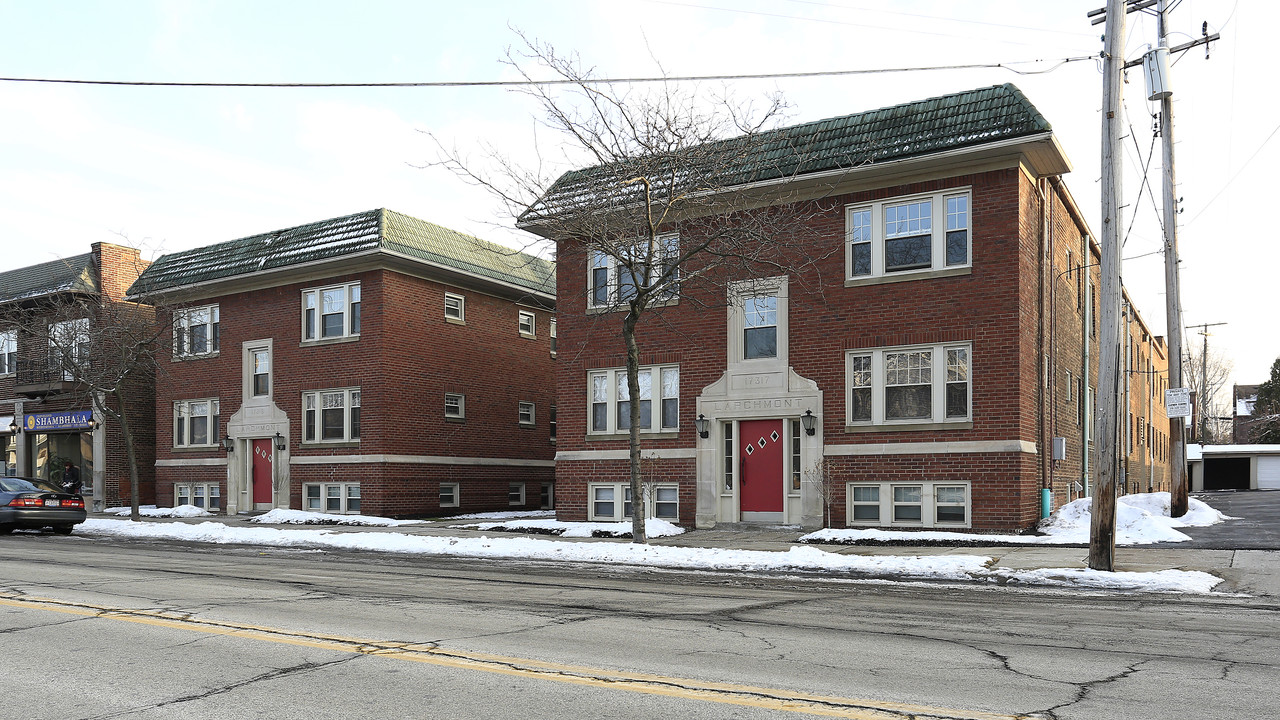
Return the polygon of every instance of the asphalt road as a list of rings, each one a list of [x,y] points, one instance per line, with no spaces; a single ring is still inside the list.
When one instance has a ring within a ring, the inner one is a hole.
[[[1280,609],[1267,599],[1063,593],[940,585],[838,582],[815,579],[673,572],[237,547],[189,546],[16,534],[0,540],[0,716],[53,720],[123,718],[643,718],[904,717],[1209,718],[1273,717],[1280,702]]]

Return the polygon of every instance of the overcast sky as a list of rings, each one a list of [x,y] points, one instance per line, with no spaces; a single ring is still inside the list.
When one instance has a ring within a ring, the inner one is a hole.
[[[212,82],[363,82],[493,80],[514,76],[500,61],[518,38],[513,29],[577,54],[603,76],[654,75],[657,61],[671,75],[798,72],[1000,63],[1043,74],[1023,75],[997,68],[732,82],[727,89],[744,100],[780,90],[790,104],[789,125],[1000,83],[1016,83],[1053,125],[1075,169],[1065,179],[1097,234],[1101,76],[1095,59],[1057,65],[1061,59],[1098,55],[1101,30],[1085,17],[1104,0],[1018,1],[674,0],[433,3],[420,1],[307,2],[161,1],[59,3],[0,0],[0,75],[7,77]],[[95,240],[138,246],[149,257],[383,206],[507,245],[525,242],[490,196],[440,168],[422,166],[438,158],[429,133],[470,153],[485,142],[519,159],[559,158],[556,140],[537,128],[536,107],[518,92],[491,88],[336,89],[152,88],[0,82],[0,271],[86,251]],[[1280,242],[1255,211],[1275,200],[1273,167],[1280,155],[1274,61],[1269,53],[1280,10],[1274,0],[1174,0],[1172,45],[1199,36],[1202,21],[1223,35],[1206,61],[1201,47],[1184,54],[1171,70],[1175,102],[1185,323],[1227,322],[1210,336],[1210,347],[1235,363],[1234,382],[1260,383],[1280,350],[1276,295]],[[1125,247],[1125,283],[1155,333],[1165,335],[1158,143],[1148,173],[1157,198],[1141,189],[1142,168],[1153,145],[1152,118],[1140,72],[1134,71],[1125,92],[1133,136],[1126,139],[1125,223],[1135,220]],[[1156,39],[1154,18],[1130,14],[1127,57],[1136,58]],[[722,83],[702,83],[699,91],[721,91]]]

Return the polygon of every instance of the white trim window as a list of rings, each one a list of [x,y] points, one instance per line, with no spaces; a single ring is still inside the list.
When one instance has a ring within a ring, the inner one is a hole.
[[[518,421],[520,425],[527,426],[531,426],[535,425],[535,404],[532,402],[518,402]]]
[[[847,484],[846,524],[854,526],[971,527],[970,485],[965,482],[920,481],[914,482],[853,483]]]
[[[17,357],[17,334],[16,330],[11,330],[0,332],[0,375],[9,375],[16,373]]]
[[[595,249],[588,253],[587,273],[587,307],[604,308],[627,302],[635,296],[637,281],[647,284],[657,282],[669,266],[679,259],[679,234],[671,233],[657,236],[652,264],[646,262],[647,247],[641,246],[610,248],[615,254]],[[678,270],[658,299],[671,299],[679,293]]]
[[[934,271],[969,266],[971,262],[971,191],[964,189],[893,199],[867,204],[846,206],[846,278],[850,280],[896,275],[901,273]]]
[[[458,323],[465,323],[465,296],[458,294],[446,292],[444,295],[444,315],[447,320],[454,321]]]
[[[359,336],[361,324],[361,283],[353,282],[331,286],[310,289],[302,291],[303,342]]]
[[[638,374],[640,413],[639,430],[643,432],[673,432],[679,430],[679,365],[641,367]],[[627,432],[630,427],[630,399],[625,367],[588,372],[589,423],[588,432],[598,434]],[[655,394],[658,401],[658,413],[654,413]]]
[[[508,502],[509,506],[523,506],[525,503],[525,483],[509,483],[508,492]]]
[[[535,338],[536,318],[534,312],[522,310],[518,312],[518,331],[521,336],[527,338]]]
[[[774,293],[744,297],[743,356],[746,360],[770,358],[776,358],[778,354],[778,296]]]
[[[174,402],[173,447],[214,447],[219,444],[220,424],[220,404],[217,398],[183,400]]]
[[[850,351],[846,353],[847,425],[870,425],[968,422],[972,415],[971,347],[966,343]]]
[[[589,506],[588,511],[588,521],[618,522],[631,518],[632,512],[631,491],[630,484],[626,482],[617,483],[590,483],[588,487]],[[679,519],[679,493],[677,484],[655,484],[645,486],[644,491],[646,499],[646,517],[656,517],[674,522]]]
[[[305,510],[333,514],[359,514],[361,503],[361,487],[359,482],[338,482],[334,483],[303,483],[303,501]]]
[[[303,442],[348,442],[361,440],[361,392],[359,388],[336,389],[303,392],[304,422]]]
[[[444,396],[444,415],[446,419],[451,419],[460,420],[465,419],[465,395],[458,393],[446,393]]]
[[[549,335],[550,353],[552,357],[556,357],[557,353],[557,320],[553,316],[549,321]]]
[[[248,361],[248,376],[250,393],[251,397],[271,397],[271,348],[267,347],[247,349]]]
[[[460,503],[460,485],[456,482],[442,482],[439,486],[439,506],[443,508],[448,507],[459,507]]]
[[[176,310],[173,316],[173,355],[180,358],[204,356],[220,352],[220,314],[219,305],[215,304]]]
[[[190,505],[212,512],[217,512],[222,509],[221,490],[219,483],[183,483],[174,485],[175,506]]]
[[[91,341],[88,318],[76,319],[50,323],[48,331],[51,369],[61,369],[63,373],[63,380],[69,381],[74,380],[83,363],[89,359],[91,354]]]
[[[540,489],[540,509],[547,510],[555,509],[555,504],[554,483],[550,482],[542,482]]]

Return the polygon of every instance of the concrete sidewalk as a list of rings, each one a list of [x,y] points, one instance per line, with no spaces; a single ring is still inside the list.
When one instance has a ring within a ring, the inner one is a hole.
[[[1224,580],[1214,591],[1272,598],[1280,597],[1280,551],[1215,548],[1180,547],[1174,543],[1116,548],[1116,571],[1151,572],[1163,570],[1202,571]],[[992,567],[1019,570],[1086,567],[1088,548],[1077,545],[987,546],[918,546],[905,544],[899,545],[808,545],[833,553],[868,556],[911,556],[978,555],[993,558]],[[391,527],[344,525],[261,524],[250,521],[250,515],[191,518],[144,518],[146,522],[195,524],[203,522],[216,522],[232,527],[291,529],[320,529],[343,533],[377,532],[432,536],[467,537],[530,537],[569,543],[629,543],[627,538],[568,538],[537,534],[466,529],[455,526],[484,521],[469,519],[441,519],[424,521],[420,524]],[[780,527],[728,526],[707,530],[688,530],[682,535],[651,539],[651,545],[678,547],[734,549],[783,552],[804,544],[796,541],[803,531],[798,528]],[[106,519],[125,519],[114,515],[91,513],[91,517]]]

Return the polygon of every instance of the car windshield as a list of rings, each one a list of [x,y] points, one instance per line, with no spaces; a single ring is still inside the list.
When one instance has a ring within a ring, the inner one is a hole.
[[[66,492],[61,488],[41,480],[36,480],[14,477],[0,477],[0,489],[6,492]]]

